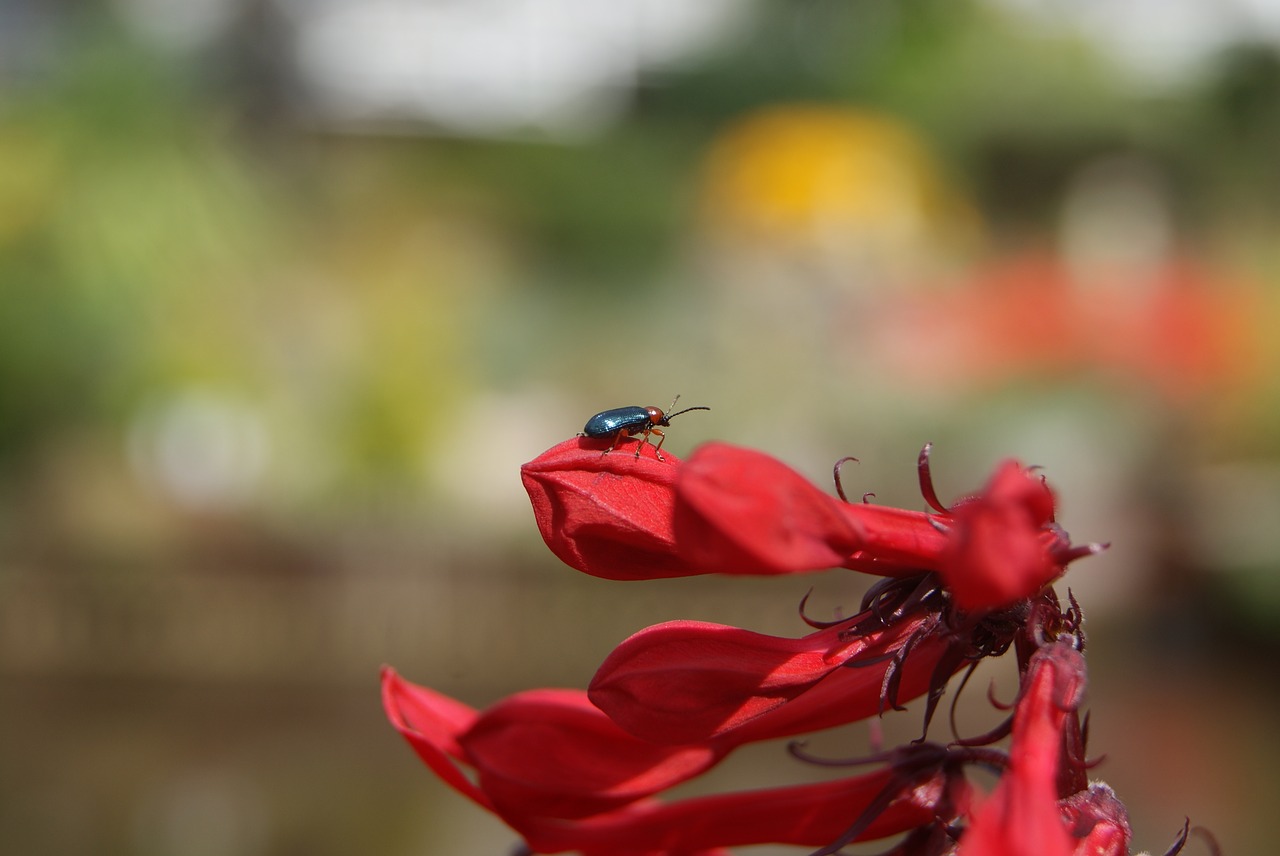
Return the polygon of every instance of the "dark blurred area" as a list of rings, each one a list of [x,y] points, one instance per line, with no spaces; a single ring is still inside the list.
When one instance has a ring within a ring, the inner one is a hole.
[[[840,573],[804,579],[604,583],[562,568],[537,539],[517,468],[609,406],[681,403],[714,408],[675,423],[665,448],[680,456],[710,437],[766,449],[825,485],[837,457],[858,456],[844,483],[882,502],[920,508],[913,462],[927,440],[944,497],[975,489],[1006,455],[1044,466],[1076,541],[1111,541],[1107,554],[1075,564],[1066,580],[1089,615],[1093,754],[1133,815],[1136,848],[1162,853],[1186,817],[1213,830],[1228,853],[1267,852],[1270,806],[1279,798],[1276,659],[1280,638],[1280,10],[1263,0],[1060,4],[1048,0],[799,2],[331,0],[121,0],[81,3],[0,0],[0,851],[18,854],[435,854],[507,852],[512,834],[436,782],[383,720],[376,687],[380,663],[478,706],[530,685],[584,685],[611,646],[649,622],[698,617],[794,636],[798,599],[816,583],[816,603],[855,605],[865,582]],[[766,746],[726,786],[804,778],[810,771]],[[832,754],[860,754],[866,730],[853,731]]]

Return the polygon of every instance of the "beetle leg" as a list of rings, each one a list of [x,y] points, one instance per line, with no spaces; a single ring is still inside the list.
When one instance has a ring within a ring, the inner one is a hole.
[[[602,452],[601,457],[603,457],[616,448],[620,440],[627,433],[623,430],[619,430],[614,434],[613,443],[606,449]]]
[[[649,441],[649,438],[652,428],[647,427],[643,429],[643,435],[638,442],[635,454],[635,457],[638,459],[644,444]]]
[[[651,432],[658,435],[660,439],[655,448],[655,454],[658,460],[663,461],[666,459],[660,453],[661,446],[665,439],[665,433],[655,427]]]

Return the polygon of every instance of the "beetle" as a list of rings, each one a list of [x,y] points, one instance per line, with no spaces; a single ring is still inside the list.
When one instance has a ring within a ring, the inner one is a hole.
[[[660,451],[665,435],[658,426],[668,427],[674,417],[693,410],[711,410],[705,406],[689,407],[673,413],[663,411],[655,406],[628,406],[601,411],[587,421],[582,434],[590,438],[613,438],[613,444],[602,453],[602,457],[617,447],[623,437],[643,433],[635,454],[637,459],[644,444],[652,434],[657,434],[660,439],[655,448],[656,457],[660,460],[665,460]],[[680,398],[678,394],[668,409],[673,408]]]

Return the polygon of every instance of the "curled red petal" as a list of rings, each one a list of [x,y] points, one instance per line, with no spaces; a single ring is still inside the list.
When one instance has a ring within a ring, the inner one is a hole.
[[[669,453],[659,462],[648,443],[641,447],[641,456],[636,458],[630,444],[603,456],[599,441],[579,437],[561,443],[521,467],[521,474],[541,535],[554,554],[571,567],[597,577],[618,580],[633,580],[683,576],[700,573],[678,556],[672,524],[673,483],[681,461]]]
[[[942,559],[941,573],[961,610],[978,610],[999,608],[1031,596],[1058,577],[1064,569],[1056,554],[1061,546],[1059,533],[1051,526],[1053,515],[1053,496],[1043,482],[1012,460],[1001,465],[982,493],[953,505],[945,525],[948,543]]]
[[[675,530],[682,554],[693,566],[713,568],[722,573],[751,574],[782,574],[840,566],[863,542],[857,525],[845,511],[850,506],[826,494],[787,465],[766,454],[721,443],[708,443],[698,448],[680,470],[676,483]]]

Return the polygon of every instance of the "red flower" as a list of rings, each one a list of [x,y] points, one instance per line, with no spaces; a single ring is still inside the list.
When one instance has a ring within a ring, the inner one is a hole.
[[[1065,637],[1036,651],[1022,677],[1022,688],[1012,722],[1013,737],[1005,772],[992,795],[977,809],[956,855],[1015,856],[1031,852],[1045,856],[1125,856],[1129,853],[1130,829],[1126,810],[1105,782],[1085,783],[1082,774],[1086,766],[1079,731],[1078,711],[1085,685],[1085,662],[1074,637]],[[1169,852],[1177,853],[1183,844],[1180,839]]]
[[[661,854],[713,855],[723,846],[768,842],[818,845],[836,838],[877,798],[885,803],[859,836],[865,840],[895,834],[928,821],[941,781],[931,772],[885,795],[891,784],[891,771],[809,785],[749,791],[664,803],[648,797],[697,775],[722,758],[730,744],[696,744],[671,748],[645,743],[622,732],[576,690],[538,690],[515,694],[481,713],[431,689],[410,684],[388,668],[383,671],[383,705],[389,719],[420,756],[448,785],[508,822],[538,852],[580,851],[588,856],[657,856]]]
[[[994,793],[979,809],[961,843],[957,856],[1021,856],[1030,852],[1042,856],[1071,856],[1075,847],[1058,805],[1058,767],[1068,713],[1076,709],[1083,693],[1085,672],[1083,657],[1065,640],[1040,650],[1031,659],[1013,721],[1013,740],[1007,768]]]
[[[1074,557],[1064,534],[1054,524],[1054,498],[1047,485],[1014,461],[1002,463],[981,494],[954,504],[948,513],[949,536],[940,570],[960,609],[973,610],[1008,604],[1030,596],[1062,573],[1066,561]]]
[[[684,464],[669,454],[663,463],[650,454],[602,456],[599,441],[577,438],[558,445],[521,468],[542,536],[555,554],[575,568],[602,578],[628,580],[712,573],[747,574],[786,574],[841,566],[887,576],[912,576],[928,570],[940,572],[964,610],[999,608],[1030,596],[1062,574],[1067,562],[1093,551],[1094,547],[1074,548],[1053,521],[1054,498],[1042,480],[1012,461],[1001,466],[984,491],[947,508],[938,504],[928,477],[927,448],[920,461],[922,485],[937,514],[845,502],[819,490],[793,470],[770,456],[720,443],[705,444]]]
[[[602,455],[602,441],[576,438],[548,451],[521,469],[540,530],[551,549],[569,565],[599,577],[628,580],[709,573],[786,574],[839,566],[880,575],[855,616],[825,623],[796,639],[703,622],[671,621],[641,630],[617,646],[600,667],[588,691],[536,690],[518,693],[481,712],[384,671],[383,700],[388,717],[424,761],[450,786],[503,819],[525,839],[528,853],[580,852],[584,856],[726,856],[724,847],[768,843],[818,846],[813,856],[830,856],[851,842],[907,833],[890,852],[915,856],[1124,856],[1130,833],[1123,807],[1105,785],[1088,783],[1078,708],[1084,688],[1082,613],[1073,598],[1064,612],[1051,586],[1069,562],[1099,548],[1073,547],[1054,519],[1055,498],[1043,479],[1013,461],[999,466],[982,491],[944,507],[933,490],[926,447],[917,464],[928,513],[850,503],[826,494],[773,457],[723,444],[704,445],[685,463],[641,445],[641,455]],[[925,730],[950,677],[966,665],[1011,651],[1017,656],[1021,687],[1011,720],[985,736],[944,746],[920,741],[856,762],[823,761],[792,747],[799,758],[827,764],[878,763],[874,772],[832,781],[663,802],[662,793],[706,771],[743,743],[819,730],[869,717],[922,695]],[[976,810],[966,770],[972,763],[1003,771],[995,790]],[[1010,752],[989,747],[1012,732]]]

